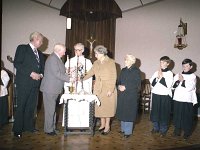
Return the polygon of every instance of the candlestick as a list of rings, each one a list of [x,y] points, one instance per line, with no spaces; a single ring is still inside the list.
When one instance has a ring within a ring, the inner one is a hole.
[[[67,60],[69,64],[68,65],[68,75],[70,75],[70,62],[69,55],[67,55]]]
[[[85,76],[87,72],[86,67],[86,57],[85,60]]]
[[[76,73],[76,88],[75,86],[76,90],[75,88],[77,94],[78,81],[78,76],[79,64],[79,56],[77,56],[77,60]]]

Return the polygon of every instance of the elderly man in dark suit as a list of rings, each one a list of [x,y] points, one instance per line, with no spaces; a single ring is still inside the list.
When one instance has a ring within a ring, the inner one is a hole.
[[[44,110],[45,114],[44,132],[49,135],[53,136],[56,135],[55,128],[56,130],[56,114],[55,109],[56,105],[56,101],[59,95],[60,93],[61,95],[64,86],[64,82],[69,82],[69,77],[66,73],[65,67],[63,61],[62,63],[61,57],[65,55],[66,49],[64,45],[62,44],[56,44],[54,47],[54,51],[47,59],[45,64],[44,77],[42,80],[41,84],[40,89],[43,93]]]
[[[17,48],[15,55],[14,61],[14,65],[16,69],[16,81],[17,103],[17,108],[15,112],[14,119],[14,123],[13,128],[14,136],[20,138],[22,137],[22,132],[27,131],[31,132],[35,132],[34,113],[36,108],[39,89],[40,81],[43,76],[44,68],[44,57],[42,53],[38,50],[37,50],[43,43],[43,37],[44,37],[41,33],[37,32],[33,32],[30,36],[30,43],[26,45],[19,45]]]

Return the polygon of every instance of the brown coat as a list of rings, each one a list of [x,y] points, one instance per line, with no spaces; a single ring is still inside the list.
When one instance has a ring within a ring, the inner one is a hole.
[[[95,106],[95,117],[112,117],[115,115],[116,109],[116,101],[117,97],[116,84],[116,80],[117,76],[116,72],[116,68],[114,60],[106,56],[106,57],[102,63],[98,60],[95,61],[92,68],[88,72],[86,76],[85,75],[84,80],[95,75],[95,81],[93,93],[98,97],[101,103],[101,105],[99,106]],[[109,98],[107,95],[107,92],[111,90],[112,94]]]

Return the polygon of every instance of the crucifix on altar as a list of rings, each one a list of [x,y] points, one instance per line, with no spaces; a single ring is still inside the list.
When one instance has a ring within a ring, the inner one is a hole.
[[[92,58],[93,45],[93,43],[97,40],[93,39],[92,35],[90,38],[91,39],[86,40],[89,42],[90,46],[90,58]]]

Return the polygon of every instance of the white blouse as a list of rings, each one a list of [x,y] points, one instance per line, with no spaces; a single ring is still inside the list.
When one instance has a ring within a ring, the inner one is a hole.
[[[3,83],[3,85],[1,85],[0,94],[1,97],[7,95],[8,93],[7,86],[10,79],[10,78],[5,70],[1,70],[1,79]]]

